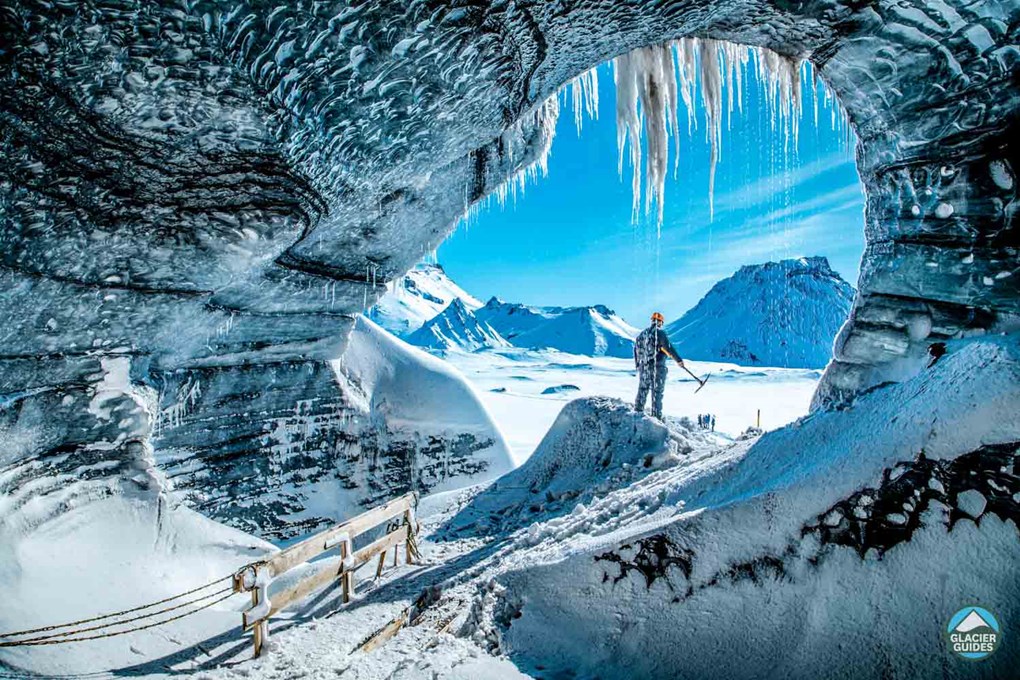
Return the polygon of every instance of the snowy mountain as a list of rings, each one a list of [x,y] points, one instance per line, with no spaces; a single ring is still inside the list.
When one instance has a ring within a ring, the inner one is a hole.
[[[508,342],[486,322],[478,320],[467,308],[461,298],[454,298],[452,302],[439,314],[425,323],[422,327],[406,336],[406,341],[413,345],[438,350],[458,349],[472,351],[485,348],[510,346]]]
[[[536,307],[504,302],[496,298],[492,298],[474,314],[478,319],[486,322],[515,346],[525,348],[551,348],[570,353],[591,356],[631,357],[633,340],[638,331],[604,305],[585,307]]]
[[[516,336],[512,341],[514,345],[527,348],[554,348],[568,353],[592,356],[631,357],[633,352],[633,340],[638,331],[605,306],[597,305],[592,307],[580,307],[557,309],[546,321],[527,332]]]
[[[383,328],[417,346],[444,351],[456,348],[469,351],[490,347],[515,346],[530,349],[551,348],[574,354],[593,356],[631,357],[634,338],[638,331],[604,305],[585,307],[538,307],[508,302],[492,296],[484,305],[451,280],[439,264],[419,264],[400,280],[399,284],[373,307],[368,316]]]
[[[428,321],[439,314],[455,299],[461,300],[466,308],[472,310],[482,307],[482,303],[454,283],[440,264],[421,263],[395,282],[392,289],[368,312],[368,316],[376,323],[397,336],[403,336],[420,328]]]
[[[825,257],[811,257],[745,266],[731,276],[717,283],[694,307],[665,329],[682,357],[700,360],[722,360],[744,365],[808,368],[823,368],[831,358],[833,339],[848,315],[853,301],[854,289],[834,271]]]
[[[511,341],[518,336],[533,330],[544,324],[562,310],[554,307],[545,308],[528,306],[520,303],[512,303],[504,301],[496,297],[491,297],[481,309],[474,310],[476,317],[498,330],[503,337]]]

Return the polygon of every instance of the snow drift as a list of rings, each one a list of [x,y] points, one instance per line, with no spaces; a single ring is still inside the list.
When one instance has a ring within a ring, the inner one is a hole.
[[[72,509],[27,533],[14,522],[0,521],[0,582],[3,592],[3,605],[0,609],[0,632],[23,630],[91,617],[98,613],[124,610],[163,599],[220,578],[274,550],[270,544],[211,520],[166,498],[111,496]],[[42,647],[0,648],[0,676],[8,668],[45,677],[88,674],[126,667],[141,667],[137,674],[165,673],[174,663],[167,657],[179,653],[197,658],[199,645],[222,633],[236,634],[242,608],[251,602],[239,595],[182,620],[123,636]],[[191,607],[112,629],[121,630],[176,616]]]
[[[846,319],[853,301],[854,289],[834,271],[825,257],[811,257],[744,266],[733,275],[716,283],[697,305],[665,329],[678,351],[686,358],[711,361],[726,361],[739,364],[797,368],[822,368],[831,360],[833,339]]]
[[[1003,621],[1020,618],[1020,593],[1015,574],[1020,555],[1017,467],[1020,463],[1020,343],[1015,336],[960,342],[945,359],[914,379],[865,394],[848,410],[819,413],[764,436],[748,449],[743,442],[709,459],[688,461],[654,474],[656,481],[598,495],[589,505],[555,521],[558,533],[574,539],[535,546],[522,535],[515,569],[498,578],[500,648],[523,670],[554,676],[728,678],[775,677],[1006,677],[1020,660],[1020,646],[1005,646],[980,665],[947,658],[941,630],[952,613],[972,602],[987,603]],[[597,529],[613,511],[645,504],[658,509],[608,533]],[[541,524],[528,534],[546,535]],[[596,460],[605,448],[587,451]],[[633,494],[647,485],[643,501]]]
[[[704,438],[675,423],[670,429],[656,420],[634,411],[632,406],[619,400],[602,397],[591,397],[572,401],[565,405],[556,420],[531,457],[517,469],[501,478],[476,496],[466,508],[448,523],[448,535],[487,534],[494,532],[509,532],[523,525],[567,513],[580,504],[585,504],[609,491],[625,487],[651,472],[675,465],[692,447],[690,443]]]

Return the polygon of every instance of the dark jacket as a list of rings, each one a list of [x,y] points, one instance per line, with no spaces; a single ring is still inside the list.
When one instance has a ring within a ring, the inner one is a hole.
[[[634,351],[635,366],[640,370],[650,367],[656,363],[662,368],[668,358],[679,360],[680,356],[673,347],[665,331],[653,324],[642,331],[635,340]]]

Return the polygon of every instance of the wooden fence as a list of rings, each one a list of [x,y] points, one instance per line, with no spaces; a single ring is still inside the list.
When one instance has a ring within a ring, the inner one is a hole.
[[[406,547],[406,562],[411,565],[417,557],[416,538],[418,527],[414,515],[416,497],[414,493],[409,493],[343,522],[289,547],[260,562],[245,566],[233,576],[233,592],[251,592],[252,606],[242,613],[242,631],[253,630],[255,657],[259,657],[268,635],[268,624],[270,617],[290,605],[303,599],[313,592],[339,579],[342,585],[344,603],[348,603],[355,590],[355,571],[378,555],[377,577],[383,572],[387,550],[394,549],[394,566],[398,561],[399,544],[404,543]],[[338,549],[340,557],[339,568],[334,565],[305,577],[297,583],[269,599],[268,590],[272,581],[292,569],[332,549]],[[354,538],[384,523],[388,523],[386,534],[358,550],[353,549]]]

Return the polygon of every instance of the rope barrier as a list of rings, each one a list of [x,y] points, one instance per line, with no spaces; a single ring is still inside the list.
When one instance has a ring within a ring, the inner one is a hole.
[[[9,642],[0,642],[0,646],[12,646],[56,638],[65,637],[122,625],[151,618],[160,614],[178,610],[190,605],[233,590],[229,587],[189,601],[148,614],[123,620],[111,622],[89,627],[77,629],[45,636]]]
[[[138,607],[70,622],[13,632],[0,633],[0,638],[22,637],[26,635],[57,630],[117,617],[143,610],[162,604],[168,603],[209,588],[233,577],[233,573],[182,593]],[[110,623],[90,629],[91,630],[147,618],[176,609],[186,605],[180,605],[174,607],[147,614],[124,621]],[[193,602],[211,597],[225,591],[221,591],[193,600]],[[0,646],[11,646],[10,643],[0,641]]]
[[[94,635],[72,638],[58,639],[38,638],[18,641],[0,642],[0,647],[29,646],[38,646],[78,642],[113,637],[136,632],[160,626],[186,617],[213,606],[233,596],[235,593],[231,592],[220,598],[191,611],[160,621],[126,630]],[[67,634],[73,634],[86,631],[75,631]]]

